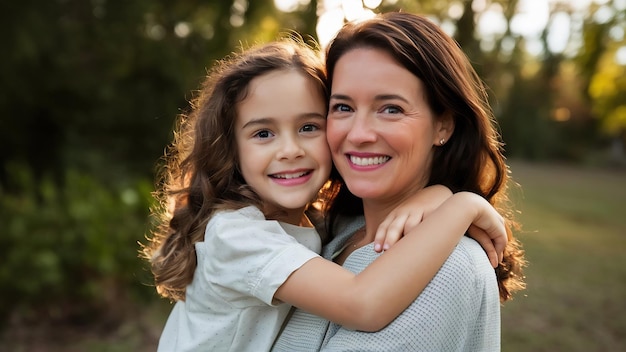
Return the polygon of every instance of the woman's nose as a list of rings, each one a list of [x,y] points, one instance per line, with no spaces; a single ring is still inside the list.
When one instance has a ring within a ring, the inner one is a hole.
[[[353,122],[349,130],[346,138],[353,144],[357,144],[368,143],[376,141],[376,135],[374,127],[374,122],[365,113],[356,113],[353,119]]]

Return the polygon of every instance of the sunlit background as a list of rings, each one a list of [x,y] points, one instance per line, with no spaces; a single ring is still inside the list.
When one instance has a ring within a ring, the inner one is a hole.
[[[521,0],[517,2],[516,11],[508,22],[505,13],[507,2],[477,0],[472,3],[477,28],[476,33],[483,49],[487,51],[492,49],[497,39],[508,36],[513,37],[518,36],[525,37],[527,49],[532,55],[541,55],[545,49],[541,41],[541,36],[547,33],[547,48],[550,52],[574,55],[583,44],[581,34],[584,18],[589,11],[591,5],[598,6],[593,15],[593,20],[598,23],[606,23],[617,17],[623,17],[623,13],[626,9],[626,1],[622,0],[615,1],[605,0],[594,1],[590,0]],[[319,16],[316,28],[316,33],[322,46],[326,45],[345,22],[356,21],[374,16],[383,0],[323,0],[317,7]],[[455,34],[456,22],[464,13],[464,3],[460,1],[450,1],[446,3],[448,17],[437,22],[451,35]],[[301,6],[309,6],[311,1],[301,0],[274,0],[276,7],[282,12],[294,12]],[[609,34],[615,42],[622,42],[624,38],[624,27],[617,24],[609,29]],[[622,46],[616,50],[616,62],[622,65],[626,63],[626,46]],[[398,0],[385,2],[387,6],[397,4]]]
[[[187,111],[210,65],[227,54],[295,32],[324,49],[344,22],[361,20],[382,12],[398,10],[426,15],[457,40],[489,88],[490,100],[498,120],[513,178],[521,187],[510,184],[522,229],[519,234],[530,263],[526,271],[528,288],[502,307],[502,351],[626,351],[626,99],[626,0],[236,0],[214,1],[182,0],[59,0],[55,1],[4,1],[0,6],[3,52],[0,58],[0,277],[0,351],[153,351],[171,305],[156,295],[147,266],[136,254],[150,228],[148,215],[157,162],[171,138],[176,116]]]

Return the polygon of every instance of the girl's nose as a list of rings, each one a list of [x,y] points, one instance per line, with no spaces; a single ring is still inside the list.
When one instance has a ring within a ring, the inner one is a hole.
[[[279,148],[277,155],[277,159],[281,160],[290,159],[295,159],[304,155],[305,154],[304,149],[301,145],[299,140],[297,137],[293,137],[284,137]]]

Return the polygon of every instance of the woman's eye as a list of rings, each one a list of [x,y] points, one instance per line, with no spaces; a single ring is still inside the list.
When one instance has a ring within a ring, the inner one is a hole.
[[[270,131],[266,130],[262,130],[257,132],[252,137],[262,139],[269,138],[273,135],[272,134]]]
[[[343,112],[350,112],[351,110],[351,109],[348,105],[339,103],[338,104],[334,104],[332,107],[332,111]]]
[[[385,113],[391,114],[395,114],[402,113],[402,109],[396,106],[388,106],[384,108],[383,108],[382,112]]]

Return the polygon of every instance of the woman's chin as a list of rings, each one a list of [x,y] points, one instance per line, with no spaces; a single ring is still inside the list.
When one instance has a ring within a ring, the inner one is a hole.
[[[349,190],[352,194],[360,198],[364,199],[368,199],[380,197],[382,192],[378,186],[373,184],[355,184],[351,185],[346,183]]]

